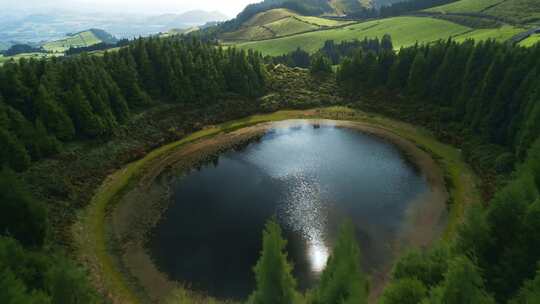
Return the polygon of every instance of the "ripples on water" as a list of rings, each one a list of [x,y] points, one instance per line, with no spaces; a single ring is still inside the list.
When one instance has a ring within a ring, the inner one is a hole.
[[[334,242],[339,226],[345,218],[351,219],[355,225],[363,257],[363,264],[367,271],[376,270],[391,257],[390,247],[403,220],[407,205],[427,189],[426,181],[412,166],[406,162],[396,148],[380,139],[351,130],[329,126],[315,127],[308,123],[297,123],[292,126],[275,128],[267,133],[260,142],[253,143],[241,151],[233,151],[222,154],[217,165],[209,165],[175,180],[173,202],[155,231],[155,236],[149,244],[151,253],[159,267],[173,279],[191,283],[193,287],[218,297],[233,298],[245,298],[255,286],[252,268],[259,256],[262,230],[267,219],[276,214],[289,242],[288,247],[289,257],[293,262],[300,287],[304,289],[313,285],[324,268]]]

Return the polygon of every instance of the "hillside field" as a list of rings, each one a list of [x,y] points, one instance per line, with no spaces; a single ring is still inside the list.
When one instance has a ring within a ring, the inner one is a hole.
[[[91,31],[84,31],[67,37],[63,39],[46,43],[43,45],[43,49],[49,52],[58,53],[62,53],[66,51],[73,46],[74,48],[81,47],[86,47],[94,45],[103,42]]]
[[[478,29],[455,37],[456,40],[461,42],[467,39],[473,39],[477,41],[481,41],[489,39],[494,39],[501,42],[505,41],[518,34],[524,30],[522,29],[511,26],[506,25],[499,28],[489,29]]]
[[[535,34],[524,40],[520,42],[520,46],[529,47],[531,47],[538,43],[540,43],[540,34]]]
[[[23,58],[28,59],[32,58],[35,59],[40,59],[54,57],[63,56],[63,54],[57,54],[37,53],[23,53],[25,54],[21,54],[13,56],[5,56],[0,54],[0,66],[4,64],[6,62],[12,59],[16,61],[17,61]]]
[[[491,16],[502,18],[512,22],[523,24],[536,23],[540,23],[540,1],[536,0],[463,0],[449,4],[425,10],[430,12],[451,13],[479,13]]]
[[[391,35],[396,49],[412,45],[416,43],[427,43],[456,36],[460,41],[469,38],[482,39],[495,38],[499,40],[505,40],[523,30],[509,26],[505,26],[499,29],[485,29],[477,30],[444,20],[425,17],[397,17],[387,19],[377,20],[350,25],[342,28],[313,32],[269,40],[240,43],[238,47],[244,49],[253,49],[261,52],[265,55],[279,55],[294,51],[298,46],[309,52],[314,52],[321,48],[326,40],[338,41],[379,37],[387,34]]]
[[[331,28],[348,24],[352,22],[333,20],[317,17],[302,16],[288,9],[274,9],[257,14],[249,20],[244,23],[241,28],[233,32],[224,34],[220,37],[226,41],[254,41],[274,38]]]
[[[425,10],[430,12],[453,13],[462,13],[481,12],[490,7],[499,4],[505,0],[462,0],[455,2],[449,4],[429,9]]]

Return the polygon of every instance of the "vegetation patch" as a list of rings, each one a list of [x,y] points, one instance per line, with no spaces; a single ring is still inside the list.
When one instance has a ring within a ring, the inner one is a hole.
[[[428,11],[433,12],[450,13],[463,13],[480,12],[484,11],[490,7],[497,5],[505,1],[506,0],[461,0],[456,2],[455,2],[441,6],[436,7],[425,10]]]
[[[98,44],[103,42],[92,30],[86,31],[69,35],[65,38],[60,40],[55,41],[46,43],[43,45],[43,49],[48,52],[57,53],[63,53],[71,48],[75,48],[86,47]]]
[[[278,8],[262,12],[254,16],[250,19],[242,24],[237,30],[222,34],[220,37],[226,41],[252,41],[263,40],[319,30],[331,27],[337,27],[352,23],[347,21],[333,20],[312,16],[303,16],[291,10],[282,8]]]
[[[540,42],[540,34],[534,34],[536,35],[532,35],[526,39],[520,42],[519,45],[525,47],[531,47],[535,45]]]
[[[484,41],[489,39],[493,39],[497,41],[503,42],[524,31],[523,29],[508,25],[497,28],[489,29],[477,29],[473,31],[462,34],[455,37],[455,41],[462,42],[468,39],[472,39],[476,41]]]
[[[397,50],[402,47],[410,46],[416,43],[428,43],[441,39],[445,39],[465,33],[471,30],[470,28],[443,20],[423,17],[397,17],[393,18],[372,21],[351,25],[335,29],[330,29],[263,41],[241,43],[236,46],[242,49],[253,49],[267,55],[275,56],[285,54],[301,48],[311,53],[318,51],[324,44],[328,40],[340,41],[369,38],[381,38],[386,34],[392,35],[394,46]]]

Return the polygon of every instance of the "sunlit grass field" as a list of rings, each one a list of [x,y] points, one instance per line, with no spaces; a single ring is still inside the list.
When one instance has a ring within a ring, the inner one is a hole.
[[[522,41],[521,41],[519,45],[525,47],[531,47],[538,43],[540,43],[540,34],[535,34],[526,39]]]
[[[72,47],[85,47],[94,45],[99,43],[102,41],[91,31],[85,31],[65,38],[57,41],[49,42],[43,45],[43,49],[49,52],[58,53],[62,53]]]
[[[340,28],[313,32],[286,37],[262,41],[242,43],[237,45],[241,49],[253,49],[261,52],[266,55],[278,55],[290,52],[300,47],[309,52],[314,52],[321,48],[326,40],[331,40],[339,41],[348,40],[381,37],[386,34],[391,34],[395,47],[398,48],[413,45],[417,42],[422,43],[427,43],[442,39],[446,39],[453,36],[462,35],[470,31],[468,27],[443,20],[421,17],[398,17],[355,24]]]
[[[13,56],[5,56],[0,54],[0,66],[7,62],[11,60],[17,61],[23,58],[28,59],[32,58],[35,59],[39,59],[48,58],[52,57],[63,56],[63,54],[57,54],[37,53],[23,53],[25,54],[21,54]]]
[[[505,0],[463,0],[455,2],[449,4],[429,9],[425,10],[430,12],[453,13],[461,13],[480,12],[491,6],[492,6],[497,4]]]
[[[426,10],[431,12],[452,13],[480,13],[507,19],[513,22],[524,23],[536,23],[540,22],[540,1],[536,0],[463,0]]]
[[[518,34],[524,30],[522,29],[507,25],[499,28],[489,29],[478,29],[459,36],[456,36],[455,39],[460,42],[464,41],[467,39],[473,39],[479,41],[490,39],[494,39],[501,42],[505,41]]]
[[[348,21],[340,21],[327,19],[319,17],[306,16],[302,16],[292,11],[285,9],[274,9],[258,14],[249,20],[245,22],[241,28],[233,32],[224,34],[222,38],[229,41],[239,41],[262,40],[302,33],[319,30],[331,27],[335,27],[352,23]]]

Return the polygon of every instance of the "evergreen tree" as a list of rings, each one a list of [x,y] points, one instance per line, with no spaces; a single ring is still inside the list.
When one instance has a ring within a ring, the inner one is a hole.
[[[392,40],[390,35],[386,34],[382,37],[380,45],[382,50],[383,51],[387,52],[392,51],[394,50]]]
[[[416,56],[413,62],[408,80],[408,87],[407,91],[409,95],[413,97],[420,98],[424,97],[426,90],[425,76],[427,71],[427,65],[426,60],[423,53],[419,52]]]
[[[431,290],[430,299],[422,303],[434,304],[438,303],[451,304],[495,304],[493,298],[485,292],[483,281],[478,269],[468,258],[463,256],[455,258],[449,262],[448,270],[443,281],[440,286]]]
[[[425,285],[417,279],[407,278],[408,279],[403,279],[392,282],[385,289],[378,304],[417,304],[421,302],[427,295],[427,289]]]
[[[28,168],[30,162],[30,158],[24,146],[19,141],[15,136],[6,129],[0,128],[0,168],[6,166],[16,171],[23,171]]]
[[[39,119],[44,122],[46,128],[60,140],[69,140],[73,138],[75,134],[73,123],[63,108],[61,108],[44,86],[40,85],[38,89],[38,93],[35,100],[35,104],[36,114]]]
[[[66,98],[70,112],[70,113],[73,118],[77,131],[81,134],[90,138],[98,136],[103,133],[104,128],[103,124],[99,118],[94,114],[90,105],[86,97],[83,93],[79,85],[77,85],[69,92]]]
[[[332,67],[327,57],[323,56],[316,56],[318,57],[314,58],[310,69],[311,74],[315,76],[322,77],[326,76],[332,73]]]
[[[367,279],[361,270],[360,261],[360,251],[358,247],[354,233],[354,227],[351,222],[347,222],[341,227],[338,239],[331,255],[323,272],[319,283],[314,292],[313,303],[329,304],[362,303],[367,303],[367,299],[369,292],[369,287]]]
[[[27,190],[14,174],[4,169],[0,174],[0,234],[4,236],[10,236],[16,239],[26,246],[41,246],[44,241],[47,229],[46,212],[44,206],[30,197]]]
[[[291,273],[292,267],[287,259],[287,255],[285,251],[286,244],[286,240],[283,239],[281,229],[275,220],[270,220],[266,225],[263,235],[263,247],[261,252],[261,256],[254,269],[256,277],[257,286],[248,303],[260,304],[288,304],[295,303],[297,295],[295,290],[296,286],[296,282]]]
[[[540,269],[536,274],[534,280],[527,281],[524,285],[519,292],[516,297],[509,302],[511,304],[528,304],[537,303],[540,298]]]

